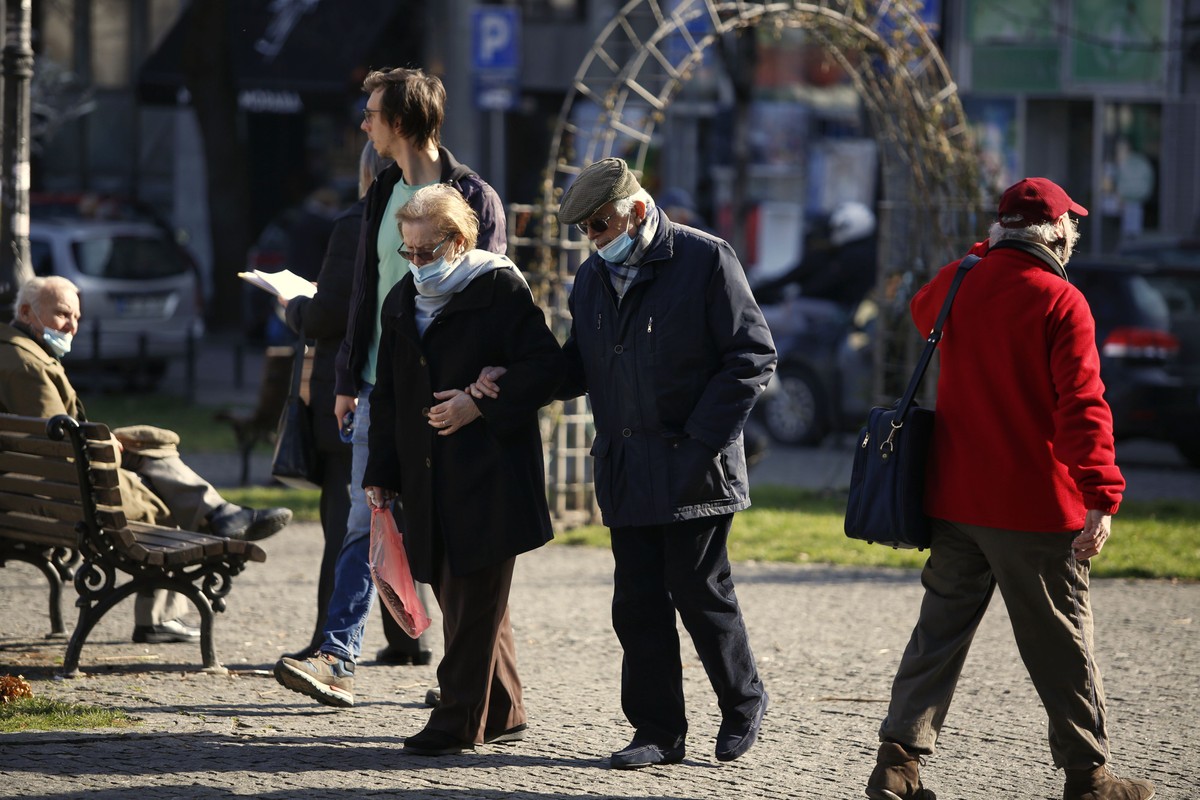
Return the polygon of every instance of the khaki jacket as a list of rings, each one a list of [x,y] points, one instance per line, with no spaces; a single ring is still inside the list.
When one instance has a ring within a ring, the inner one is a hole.
[[[32,417],[48,418],[58,414],[67,414],[78,420],[87,420],[83,405],[67,377],[62,363],[26,333],[11,325],[0,323],[0,412]],[[124,502],[123,509],[128,520],[174,526],[170,513],[162,501],[135,474],[121,468],[118,473]]]

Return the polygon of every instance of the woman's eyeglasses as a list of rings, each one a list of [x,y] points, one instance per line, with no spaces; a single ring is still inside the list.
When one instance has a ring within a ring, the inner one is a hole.
[[[608,222],[615,214],[615,212],[601,219],[592,218],[575,224],[575,226],[582,234],[586,236],[590,230],[597,234],[601,234],[607,230],[609,226]]]
[[[424,251],[411,251],[407,250],[402,247],[397,251],[400,256],[411,263],[421,262],[426,263],[435,259],[438,252],[454,234],[449,232],[432,250]]]

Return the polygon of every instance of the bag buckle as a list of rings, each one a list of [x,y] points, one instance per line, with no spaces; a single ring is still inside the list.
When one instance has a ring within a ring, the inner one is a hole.
[[[903,422],[898,424],[893,421],[889,421],[891,428],[889,435],[885,441],[881,444],[879,449],[882,459],[886,460],[895,451],[894,440],[896,434],[903,426]]]

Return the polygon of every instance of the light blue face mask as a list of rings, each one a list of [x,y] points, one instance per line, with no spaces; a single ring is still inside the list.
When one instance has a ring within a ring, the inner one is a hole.
[[[423,266],[418,267],[410,264],[410,268],[413,273],[415,283],[419,285],[431,282],[435,282],[450,272],[453,266],[447,262],[444,256]]]
[[[46,329],[43,334],[43,340],[50,348],[57,358],[61,358],[70,352],[73,335],[68,333]]]
[[[599,256],[604,260],[611,263],[623,263],[633,249],[634,244],[634,240],[626,230],[606,245],[598,250]]]

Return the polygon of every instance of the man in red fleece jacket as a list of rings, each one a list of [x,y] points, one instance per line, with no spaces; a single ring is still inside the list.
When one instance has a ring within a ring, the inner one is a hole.
[[[894,680],[888,713],[880,728],[881,747],[865,793],[875,800],[933,800],[934,793],[922,787],[918,772],[919,758],[932,754],[973,637],[997,585],[1010,614],[1018,648],[1049,718],[1049,745],[1055,765],[1066,772],[1064,800],[1147,800],[1155,795],[1150,782],[1117,778],[1109,770],[1103,686],[1093,655],[1093,622],[1088,593],[1090,560],[1104,547],[1126,483],[1115,463],[1111,413],[1103,395],[1093,316],[1082,294],[1066,280],[1065,267],[1079,234],[1074,216],[1088,213],[1059,186],[1045,178],[1026,178],[1004,192],[988,241],[972,249],[981,259],[960,286],[940,344],[940,366],[933,447],[927,478],[925,509],[933,519],[931,553],[922,573],[925,594],[918,620]],[[920,332],[931,331],[959,263],[948,264],[912,299],[911,313]]]

